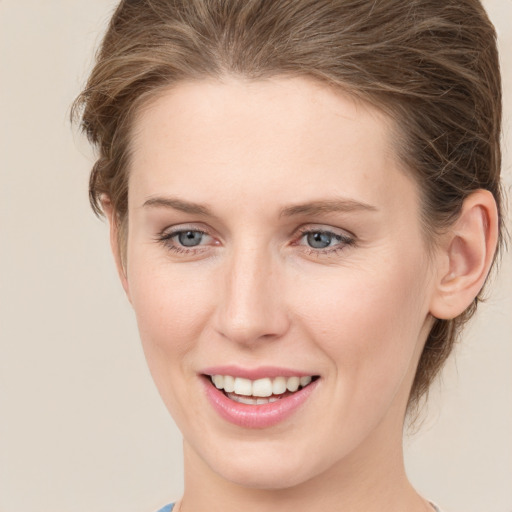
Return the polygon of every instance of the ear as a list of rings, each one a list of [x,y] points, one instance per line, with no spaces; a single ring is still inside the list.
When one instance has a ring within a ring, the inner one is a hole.
[[[131,301],[127,276],[126,268],[121,256],[121,249],[119,246],[119,229],[120,229],[118,217],[109,198],[105,197],[101,199],[102,209],[106,216],[110,227],[110,243],[116,266],[121,283],[129,301]]]
[[[498,233],[498,216],[496,203],[492,194],[486,190],[477,190],[468,196],[464,202],[460,216],[443,239],[438,255],[439,266],[430,309],[430,313],[437,319],[454,319],[468,308],[482,288],[492,264],[497,245]]]

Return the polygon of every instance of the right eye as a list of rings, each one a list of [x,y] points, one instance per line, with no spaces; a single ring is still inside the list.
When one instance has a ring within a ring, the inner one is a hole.
[[[187,229],[179,228],[177,229],[170,230],[161,234],[158,239],[167,249],[179,253],[186,253],[188,254],[197,252],[201,250],[203,246],[211,245],[215,245],[215,239],[203,230],[193,229]]]

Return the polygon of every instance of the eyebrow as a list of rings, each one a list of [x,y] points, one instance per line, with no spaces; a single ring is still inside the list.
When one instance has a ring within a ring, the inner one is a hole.
[[[300,204],[290,206],[283,209],[280,214],[281,217],[289,217],[299,215],[315,215],[340,212],[341,213],[347,213],[361,211],[375,212],[379,210],[376,207],[366,203],[350,199],[340,198],[341,199],[324,200],[316,201]]]
[[[183,200],[173,197],[151,197],[144,202],[143,207],[161,207],[174,209],[186,213],[207,216],[214,216],[208,206]]]
[[[342,198],[337,199],[322,200],[293,205],[283,208],[278,217],[291,217],[301,215],[315,215],[340,212],[345,213],[364,211],[375,212],[379,210],[376,207],[366,203],[350,199]],[[207,205],[203,204],[186,201],[175,197],[164,197],[157,196],[148,198],[142,206],[146,208],[160,207],[174,209],[186,213],[214,217],[212,210]]]

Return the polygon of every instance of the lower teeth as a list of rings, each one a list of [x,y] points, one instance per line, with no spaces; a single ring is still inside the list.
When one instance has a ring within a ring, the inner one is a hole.
[[[240,395],[233,393],[225,393],[228,398],[239,403],[250,405],[261,405],[275,402],[279,400],[279,398],[274,396],[266,398],[258,397],[252,397]]]

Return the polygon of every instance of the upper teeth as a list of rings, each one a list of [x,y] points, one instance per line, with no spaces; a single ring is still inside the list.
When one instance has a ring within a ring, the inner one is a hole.
[[[235,393],[239,395],[264,397],[268,397],[285,393],[286,391],[295,392],[301,387],[308,385],[312,380],[311,376],[300,377],[296,376],[288,377],[264,378],[256,380],[251,380],[239,377],[235,377],[227,375],[212,375],[211,379],[213,383],[218,389],[222,389],[228,393]]]

